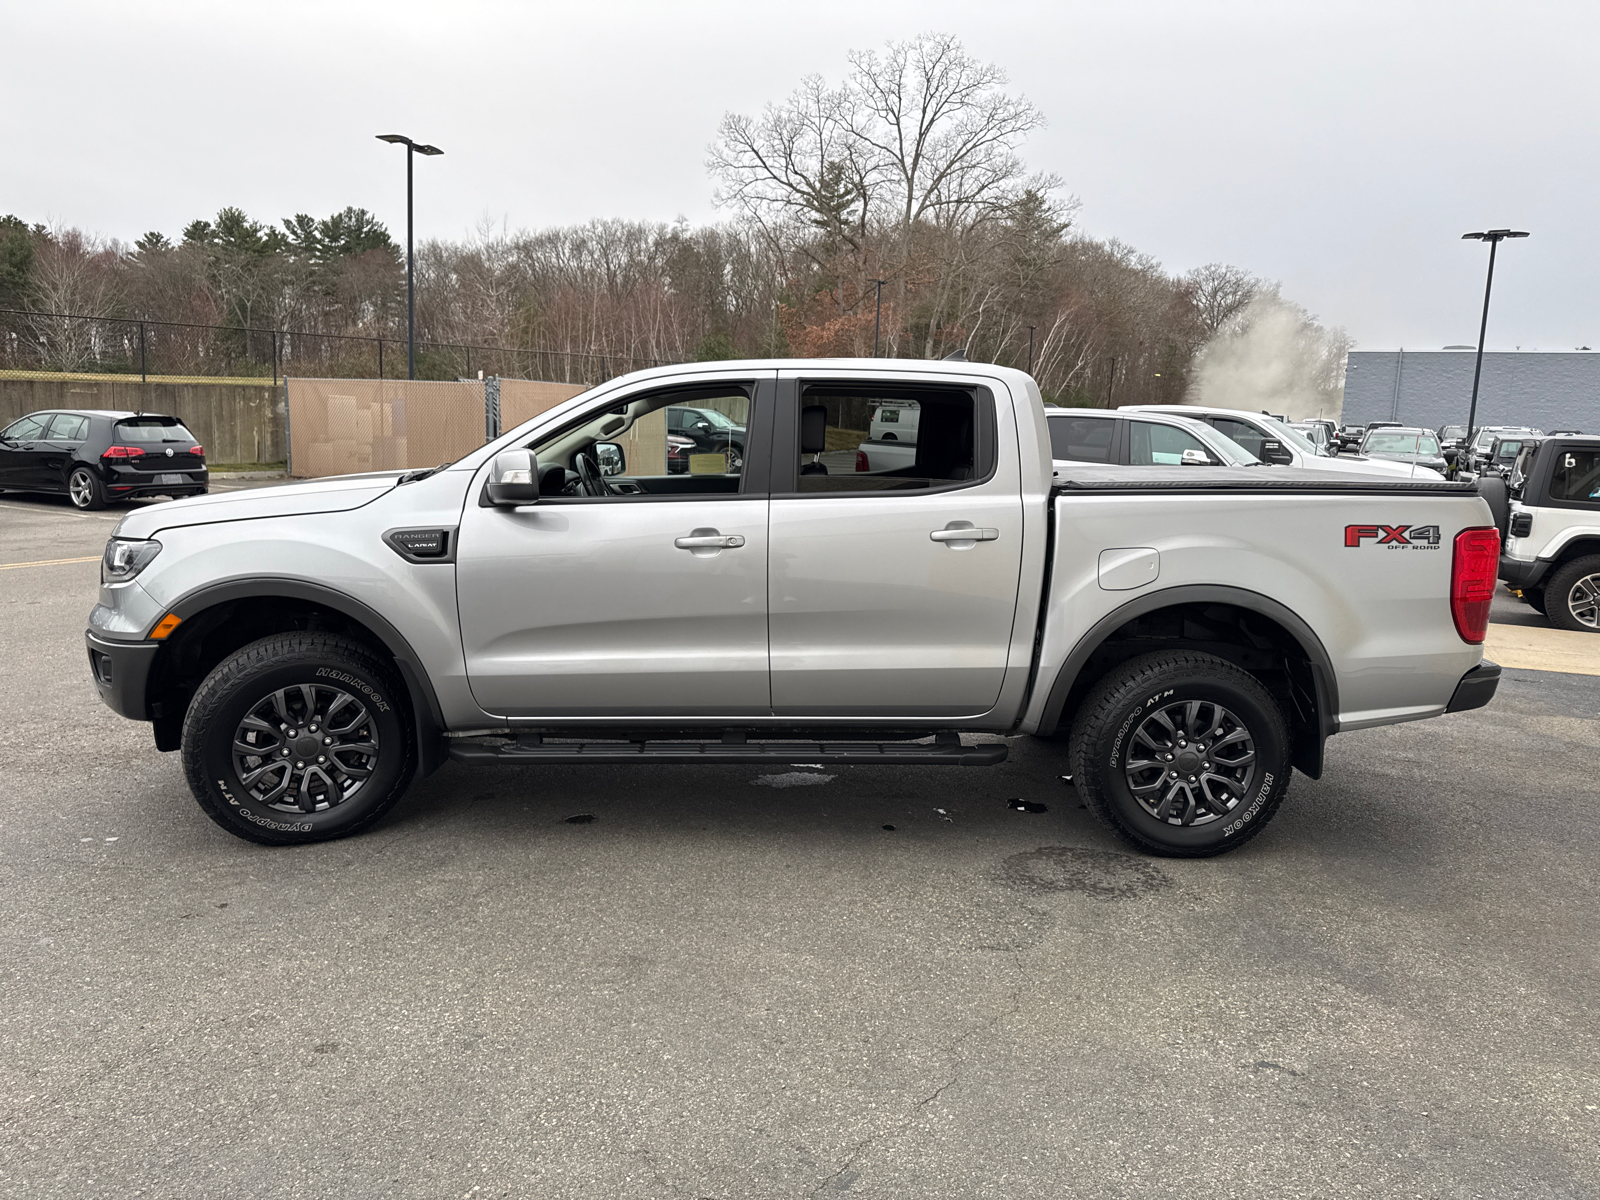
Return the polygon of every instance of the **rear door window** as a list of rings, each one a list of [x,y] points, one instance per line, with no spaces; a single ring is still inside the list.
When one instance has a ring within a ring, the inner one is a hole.
[[[49,440],[63,442],[82,441],[86,435],[88,419],[82,416],[66,414],[57,414],[50,427]]]
[[[1048,420],[1053,459],[1088,462],[1111,463],[1115,461],[1113,456],[1116,425],[1114,420],[1106,418],[1051,415]]]
[[[132,418],[117,421],[115,429],[116,444],[141,444],[171,442],[195,443],[196,439],[181,423],[150,418]]]
[[[986,478],[994,469],[992,400],[981,405],[972,390],[954,387],[842,382],[810,384],[802,389],[795,470],[795,491],[802,494],[925,490],[967,484]]]
[[[1553,468],[1550,487],[1550,498],[1555,501],[1600,509],[1600,450],[1567,450],[1559,452]]]

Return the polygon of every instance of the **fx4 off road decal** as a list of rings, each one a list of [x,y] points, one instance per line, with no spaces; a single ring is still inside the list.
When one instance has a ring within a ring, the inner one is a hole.
[[[1344,545],[1348,548],[1358,548],[1369,542],[1378,546],[1393,549],[1439,549],[1441,542],[1440,528],[1435,525],[1418,526],[1373,524],[1369,525],[1347,525],[1344,532]]]

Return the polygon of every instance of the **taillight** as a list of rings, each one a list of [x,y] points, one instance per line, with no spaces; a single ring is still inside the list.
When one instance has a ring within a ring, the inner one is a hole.
[[[189,452],[192,456],[204,458],[204,451],[202,446],[197,444],[192,447]]]
[[[102,455],[102,459],[121,460],[127,460],[141,458],[147,453],[142,449],[137,447],[115,445],[108,448]]]
[[[1497,578],[1500,541],[1498,530],[1494,528],[1470,528],[1455,537],[1450,591],[1451,613],[1459,635],[1467,643],[1480,644],[1485,640],[1491,603]]]
[[[855,472],[870,472],[870,467],[868,457],[864,451],[858,449],[855,461]]]

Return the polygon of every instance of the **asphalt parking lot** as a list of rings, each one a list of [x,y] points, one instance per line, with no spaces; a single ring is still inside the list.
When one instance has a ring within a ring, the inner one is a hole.
[[[62,501],[0,496],[0,710],[7,733],[0,784],[0,1195],[35,1197],[1106,1197],[1588,1197],[1600,1194],[1600,675],[1511,669],[1490,709],[1332,739],[1323,780],[1296,779],[1276,823],[1236,855],[1193,863],[1131,857],[1080,809],[1054,746],[1018,738],[1008,765],[990,770],[840,768],[765,774],[758,768],[441,769],[371,835],[311,848],[275,851],[238,841],[207,821],[187,793],[178,760],[101,705],[88,676],[81,636],[114,514],[77,514]]]

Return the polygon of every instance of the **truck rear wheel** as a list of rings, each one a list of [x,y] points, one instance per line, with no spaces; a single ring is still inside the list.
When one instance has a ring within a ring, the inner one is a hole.
[[[1566,563],[1551,575],[1544,590],[1545,615],[1558,628],[1583,632],[1600,633],[1600,555],[1590,555]]]
[[[1205,857],[1231,851],[1260,832],[1281,805],[1290,779],[1290,743],[1285,719],[1276,701],[1257,679],[1220,657],[1196,652],[1169,652],[1140,656],[1120,665],[1094,686],[1081,705],[1073,725],[1069,753],[1075,783],[1086,806],[1125,843],[1144,852],[1171,857]]]
[[[245,646],[220,664],[206,677],[189,705],[183,731],[183,764],[192,793],[210,818],[238,837],[261,844],[286,845],[327,840],[357,833],[379,820],[401,798],[415,771],[416,753],[403,692],[392,670],[361,643],[323,632],[277,634]]]

